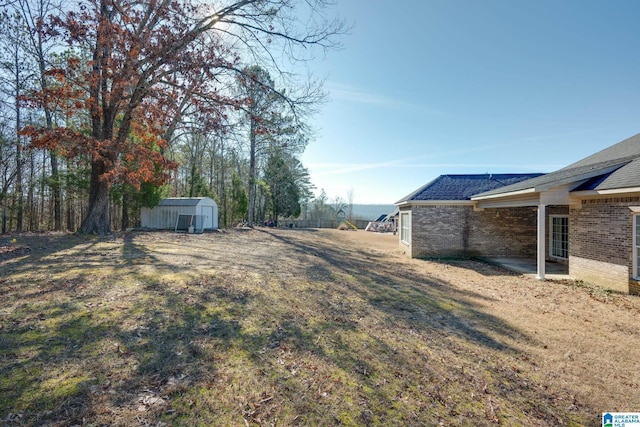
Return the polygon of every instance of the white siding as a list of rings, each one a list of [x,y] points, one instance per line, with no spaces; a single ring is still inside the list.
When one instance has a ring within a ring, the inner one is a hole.
[[[204,215],[204,228],[209,230],[218,228],[218,211],[217,206],[214,200],[202,197],[196,205],[188,206],[157,206],[153,208],[142,208],[141,215],[141,226],[144,227],[160,229],[167,229],[171,230],[175,229],[178,214],[199,215]]]

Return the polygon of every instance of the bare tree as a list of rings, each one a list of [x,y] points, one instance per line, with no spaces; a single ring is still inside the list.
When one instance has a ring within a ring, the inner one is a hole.
[[[347,218],[349,221],[353,221],[353,214],[354,194],[354,190],[355,189],[351,188],[347,191]]]
[[[47,41],[51,41],[44,32],[44,23],[50,13],[59,12],[62,8],[61,2],[54,2],[50,0],[16,0],[15,7],[21,14],[25,24],[26,51],[37,64],[36,78],[40,88],[44,93],[49,85],[47,74],[47,59],[51,49],[55,46],[51,44],[47,45]],[[62,230],[62,196],[61,179],[59,173],[58,155],[52,149],[50,155],[51,177],[47,180],[50,184],[53,197],[54,230]],[[53,130],[53,113],[46,103],[43,107],[46,129]]]
[[[15,152],[15,195],[16,217],[16,231],[23,231],[24,209],[24,180],[23,137],[18,131],[24,126],[23,109],[21,98],[27,91],[33,76],[31,68],[26,58],[23,41],[24,37],[24,21],[22,16],[14,11],[6,9],[1,12],[0,31],[2,41],[0,48],[2,52],[0,56],[1,60],[0,65],[0,85],[6,98],[11,100],[12,109],[11,113],[13,122],[13,140]]]

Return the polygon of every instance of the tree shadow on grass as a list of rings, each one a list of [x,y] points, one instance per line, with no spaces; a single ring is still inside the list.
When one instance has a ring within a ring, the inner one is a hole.
[[[301,243],[293,234],[267,233],[293,248],[296,252],[307,255],[311,259],[307,277],[314,281],[319,275],[332,284],[332,292],[348,301],[337,310],[324,300],[320,311],[327,317],[347,318],[346,322],[330,321],[311,333],[293,328],[296,334],[320,357],[329,359],[346,372],[355,372],[360,382],[368,387],[367,399],[378,404],[369,406],[381,419],[396,420],[394,411],[381,410],[397,401],[399,392],[378,386],[386,380],[376,375],[379,370],[418,377],[399,381],[407,387],[422,387],[421,396],[431,402],[440,414],[446,414],[444,422],[478,425],[497,423],[500,417],[497,401],[501,401],[506,413],[518,413],[521,421],[553,423],[587,419],[571,390],[563,391],[568,396],[573,396],[574,403],[568,410],[555,393],[545,394],[546,386],[528,372],[521,371],[518,365],[530,358],[508,342],[519,342],[534,345],[538,342],[526,332],[516,328],[490,313],[477,302],[491,299],[472,291],[460,289],[441,279],[414,272],[386,266],[385,256],[346,250],[325,240]],[[385,323],[380,330],[396,330],[398,335],[415,335],[416,340],[425,344],[425,351],[394,348],[389,337],[377,336],[374,327],[369,345],[378,355],[392,355],[388,360],[362,359],[362,351],[341,337],[358,336],[345,331],[361,328],[357,319],[373,315],[380,312]],[[330,334],[333,329],[336,351],[327,353],[326,347],[310,346],[311,338],[319,334]],[[413,412],[421,412],[421,420],[436,424],[444,420],[434,416],[422,406]],[[370,310],[362,310],[357,303],[348,304],[349,295],[360,295],[368,304]],[[419,365],[424,369],[418,373],[411,367],[422,358],[426,359]],[[434,370],[439,378],[428,372],[430,366],[440,366]],[[485,398],[474,398],[474,393]]]
[[[0,246],[7,246],[18,245],[24,250],[7,252],[7,254],[0,257],[0,275],[5,276],[16,273],[27,272],[32,269],[46,267],[54,267],[60,264],[60,260],[49,260],[48,258],[55,253],[68,250],[80,244],[88,242],[85,238],[72,234],[24,234],[13,237],[16,243],[3,242],[4,239],[0,239]]]
[[[513,328],[498,318],[478,309],[471,299],[487,298],[477,293],[456,288],[444,281],[431,277],[405,272],[400,269],[387,270],[383,256],[367,254],[368,259],[357,257],[352,253],[316,242],[313,246],[303,245],[288,237],[272,234],[273,237],[295,247],[297,251],[312,255],[318,261],[308,269],[311,277],[317,277],[320,270],[328,278],[334,271],[355,279],[357,286],[350,286],[349,281],[343,282],[346,287],[365,296],[372,306],[387,313],[390,322],[403,322],[413,328],[440,329],[460,335],[469,341],[495,349],[505,351],[514,349],[488,335],[485,331],[490,330],[498,335],[510,338],[530,339],[526,334]]]
[[[177,393],[205,371],[210,375],[215,371],[213,363],[194,362],[206,356],[213,347],[223,348],[239,336],[238,309],[221,313],[205,309],[213,300],[244,304],[250,296],[236,294],[233,289],[213,287],[213,292],[204,292],[199,285],[174,287],[153,281],[140,281],[129,290],[119,290],[118,275],[98,279],[93,269],[96,256],[113,260],[100,245],[110,240],[71,235],[37,235],[16,238],[31,249],[21,252],[19,261],[4,257],[0,266],[0,287],[5,308],[0,313],[0,422],[8,425],[83,424],[86,417],[94,418],[114,407],[118,411],[135,413],[140,407],[156,413],[166,408],[159,404],[161,392]],[[132,238],[124,237],[124,252],[144,253],[145,259],[153,258],[153,254],[134,244]],[[55,279],[53,275],[64,272],[68,267],[77,270],[71,278]],[[93,258],[85,263],[86,256]]]
[[[247,242],[247,254],[255,244],[270,244],[287,263],[267,264],[255,253],[240,262],[250,274],[224,269],[179,283],[142,279],[127,288],[106,280],[85,291],[77,289],[84,279],[51,285],[47,295],[32,294],[22,305],[13,303],[14,311],[2,313],[10,325],[0,330],[0,419],[10,425],[112,424],[225,425],[259,424],[306,425],[434,424],[489,425],[496,422],[491,399],[508,399],[511,393],[522,398],[516,402],[530,401],[531,419],[557,422],[555,415],[567,413],[541,394],[538,382],[511,367],[522,355],[505,341],[532,338],[483,311],[477,302],[484,297],[473,292],[457,289],[441,279],[385,267],[384,257],[345,249],[321,239],[303,245],[294,232],[263,231],[265,238]],[[128,247],[127,251],[146,251],[143,244],[140,248]]]
[[[11,324],[3,327],[0,333],[0,419],[5,425],[82,425],[87,419],[100,420],[109,425],[118,419],[126,420],[171,418],[169,399],[184,392],[203,378],[213,378],[216,374],[216,354],[236,342],[243,334],[238,318],[251,297],[247,292],[239,292],[213,279],[178,287],[156,282],[138,284],[139,289],[125,296],[131,300],[101,304],[105,294],[99,296],[59,295],[67,290],[59,290],[49,295],[53,300],[38,301],[38,296],[11,314]]]

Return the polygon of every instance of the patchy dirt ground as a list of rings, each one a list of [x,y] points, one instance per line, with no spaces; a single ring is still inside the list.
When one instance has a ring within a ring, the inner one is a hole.
[[[255,229],[196,235],[165,233],[128,233],[103,239],[54,234],[0,236],[0,421],[6,425],[499,425],[511,426],[598,425],[603,411],[640,411],[640,298],[608,293],[584,284],[536,281],[475,261],[436,262],[408,259],[399,252],[396,236],[355,231]]]

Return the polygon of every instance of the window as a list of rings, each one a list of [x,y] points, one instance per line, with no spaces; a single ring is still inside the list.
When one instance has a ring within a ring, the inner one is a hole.
[[[400,227],[401,225],[400,235],[401,241],[407,244],[410,244],[410,212],[403,212],[400,216]]]
[[[568,216],[550,216],[550,256],[557,258],[568,259]]]
[[[634,220],[633,222],[634,226],[633,231],[633,278],[640,278],[640,215],[633,215]]]

